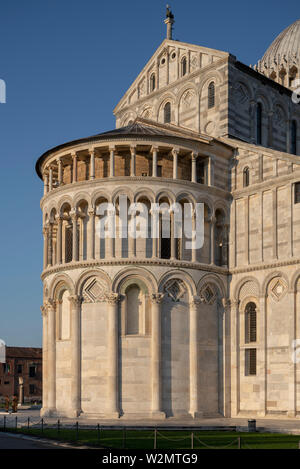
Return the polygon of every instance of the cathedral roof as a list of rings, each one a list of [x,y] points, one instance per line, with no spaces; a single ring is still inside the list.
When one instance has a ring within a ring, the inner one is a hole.
[[[263,62],[272,63],[283,58],[300,58],[300,19],[288,26],[288,27],[278,35],[267,50],[262,59]]]
[[[79,144],[92,143],[103,140],[116,140],[124,138],[137,138],[146,137],[150,140],[156,138],[172,138],[174,142],[183,142],[184,140],[200,142],[209,144],[214,138],[204,135],[170,124],[162,124],[142,118],[136,118],[133,122],[126,126],[109,131],[93,135],[92,136],[68,142],[51,149],[46,152],[37,160],[36,167],[37,174],[41,177],[41,165],[47,156],[52,153]]]

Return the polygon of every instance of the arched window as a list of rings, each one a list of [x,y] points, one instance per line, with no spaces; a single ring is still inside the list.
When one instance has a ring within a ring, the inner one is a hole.
[[[245,310],[245,342],[247,343],[256,342],[257,338],[257,319],[256,306],[254,302],[250,302],[246,305]]]
[[[186,57],[183,57],[182,61],[181,62],[181,75],[182,77],[186,75],[187,71],[187,61]]]
[[[245,167],[247,168],[244,168],[243,173],[243,187],[248,187],[250,182],[250,174],[249,167]]]
[[[156,86],[156,80],[155,73],[153,73],[150,78],[150,91],[153,92],[155,90]]]
[[[171,121],[171,103],[169,102],[167,102],[164,107],[164,123],[170,123]]]
[[[261,103],[257,103],[256,112],[256,140],[257,144],[262,144],[262,105]]]
[[[210,109],[214,107],[215,105],[215,83],[213,82],[211,82],[208,87],[208,109]]]
[[[297,154],[297,124],[295,120],[292,120],[291,125],[291,150],[291,154]]]
[[[126,335],[136,335],[140,333],[140,318],[143,308],[142,293],[138,285],[135,284],[128,287],[126,291]]]

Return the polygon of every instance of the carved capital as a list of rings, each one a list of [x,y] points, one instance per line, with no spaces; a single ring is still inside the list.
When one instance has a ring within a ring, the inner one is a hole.
[[[190,306],[192,306],[196,307],[203,303],[204,303],[204,298],[200,296],[195,296],[191,298]]]
[[[78,215],[76,211],[77,210],[71,210],[70,212],[70,216],[72,220],[73,221],[77,221]]]
[[[42,317],[47,317],[47,306],[45,305],[41,305],[43,306],[40,306]]]
[[[153,304],[161,304],[165,295],[162,293],[155,293],[150,295],[150,299]]]
[[[47,312],[51,311],[55,311],[56,307],[56,304],[54,300],[52,299],[48,299],[48,300],[45,304],[46,309],[47,307]]]
[[[121,299],[121,295],[117,293],[113,293],[107,293],[104,298],[106,302],[110,304],[110,305],[114,305],[118,303]]]
[[[158,147],[152,146],[150,150],[151,153],[157,152],[158,154],[159,148]]]
[[[70,302],[72,307],[77,307],[81,305],[83,298],[81,296],[77,295],[71,295],[73,296],[69,296],[68,299]]]

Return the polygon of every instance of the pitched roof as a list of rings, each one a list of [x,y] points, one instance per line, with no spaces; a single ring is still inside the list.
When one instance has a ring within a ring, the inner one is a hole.
[[[22,347],[6,347],[6,357],[9,358],[28,358],[41,359],[42,357],[42,348]]]

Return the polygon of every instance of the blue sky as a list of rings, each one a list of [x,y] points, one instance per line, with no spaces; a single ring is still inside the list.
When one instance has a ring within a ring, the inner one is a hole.
[[[165,37],[165,1],[155,0],[124,1],[116,0],[109,2],[97,0],[12,0],[1,3],[0,28],[0,78],[5,80],[7,87],[7,104],[0,104],[0,186],[2,205],[0,239],[1,268],[0,273],[0,336],[8,345],[41,346],[41,322],[42,287],[40,277],[42,262],[41,212],[39,206],[43,185],[34,172],[35,160],[46,150],[63,142],[114,128],[113,108]],[[169,0],[176,19],[174,39],[231,52],[246,64],[256,63],[274,38],[287,26],[299,18],[299,0],[221,1],[207,2],[196,0]]]

